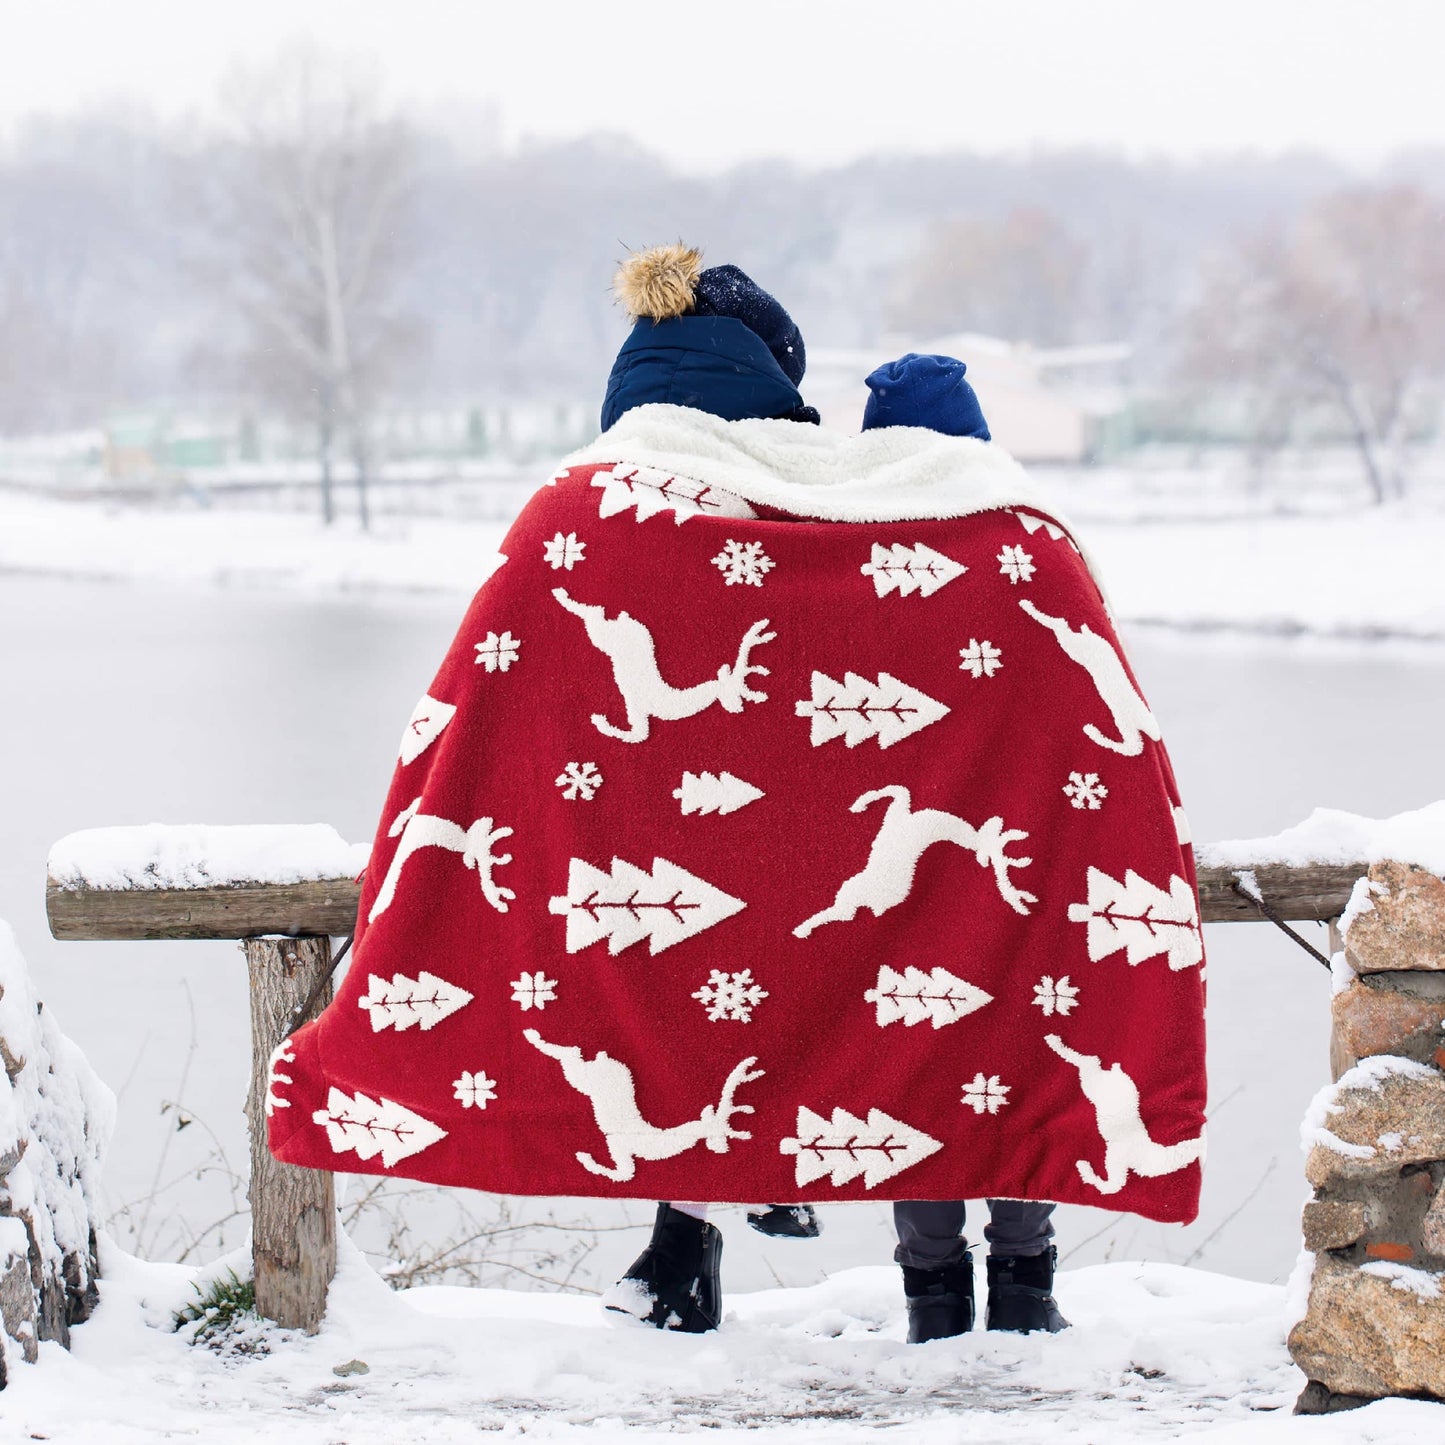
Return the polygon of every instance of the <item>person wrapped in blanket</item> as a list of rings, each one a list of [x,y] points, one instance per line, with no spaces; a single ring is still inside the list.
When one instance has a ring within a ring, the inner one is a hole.
[[[700,252],[678,244],[632,254],[615,277],[615,293],[635,323],[610,373],[600,420],[605,431],[631,409],[655,402],[690,407],[730,420],[773,419],[808,425],[820,420],[798,391],[807,364],[803,338],[785,308],[734,265],[702,268]],[[720,1272],[722,1237],[704,1202],[659,1202],[650,1240],[640,1256],[604,1297],[604,1306],[658,1327],[697,1334],[717,1328],[723,1311]],[[964,1203],[919,1201],[896,1203],[897,1262],[902,1265],[911,1341],[920,1342],[966,1332],[974,1322],[972,1257],[962,1236]],[[1061,1329],[1066,1325],[1052,1298],[1052,1205],[990,1200],[987,1326],[999,1330]],[[910,354],[873,372],[864,427],[910,425],[989,440],[988,428],[959,361]],[[748,1210],[749,1225],[772,1237],[813,1238],[819,1234],[817,1215],[810,1204],[773,1204]]]

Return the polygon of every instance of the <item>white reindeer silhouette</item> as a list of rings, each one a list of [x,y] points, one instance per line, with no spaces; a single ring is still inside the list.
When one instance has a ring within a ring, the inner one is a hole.
[[[1045,1040],[1051,1050],[1078,1069],[1081,1089],[1095,1109],[1098,1128],[1105,1143],[1105,1166],[1102,1178],[1087,1159],[1075,1162],[1082,1179],[1105,1195],[1117,1193],[1124,1187],[1131,1172],[1147,1179],[1175,1172],[1204,1157],[1205,1135],[1168,1146],[1157,1144],[1149,1135],[1140,1112],[1139,1088],[1117,1063],[1105,1070],[1099,1057],[1080,1054],[1067,1047],[1058,1035],[1048,1034]]]
[[[992,867],[999,892],[1013,910],[1026,916],[1036,896],[1014,888],[1008,875],[1010,869],[1026,866],[1033,860],[1006,856],[1004,850],[1010,842],[1027,839],[1028,833],[1015,830],[1004,831],[1001,817],[992,817],[977,829],[951,813],[934,809],[911,810],[911,794],[907,788],[895,785],[864,793],[851,806],[851,812],[860,813],[879,800],[890,800],[863,870],[840,884],[834,903],[792,930],[797,937],[806,938],[823,923],[852,920],[866,906],[876,917],[907,899],[921,855],[934,843],[948,841],[974,852],[979,865]]]
[[[515,898],[515,891],[498,886],[491,875],[493,867],[510,863],[512,854],[496,855],[491,852],[492,844],[513,833],[511,828],[493,829],[493,819],[484,816],[465,829],[450,820],[417,812],[423,799],[419,797],[396,817],[388,831],[388,837],[401,836],[384,880],[374,900],[367,921],[374,922],[393,902],[401,873],[408,858],[419,849],[426,847],[442,847],[461,854],[464,865],[478,870],[484,897],[498,912],[508,912],[507,900]]]
[[[691,717],[716,702],[730,713],[742,713],[745,702],[765,702],[768,696],[746,686],[749,675],[768,676],[768,668],[748,663],[752,648],[774,640],[767,618],[750,626],[740,643],[736,663],[720,667],[715,678],[685,689],[674,688],[662,678],[657,665],[654,640],[648,627],[624,611],[609,619],[601,606],[575,602],[563,588],[556,588],[552,595],[565,609],[583,620],[589,640],[611,660],[616,683],[626,705],[628,726],[621,730],[600,713],[592,715],[592,722],[602,734],[627,742],[645,742],[649,735],[651,718],[668,721]]]
[[[1018,604],[1028,615],[1053,632],[1065,654],[1088,671],[1101,699],[1109,709],[1120,738],[1116,740],[1106,737],[1094,724],[1086,724],[1082,730],[1092,740],[1108,750],[1127,756],[1136,756],[1142,752],[1144,737],[1159,741],[1161,730],[1149,707],[1136,691],[1117,651],[1107,639],[1093,632],[1086,623],[1074,630],[1064,619],[1047,615],[1024,597]]]
[[[737,1088],[763,1077],[765,1071],[753,1069],[756,1057],[746,1058],[733,1068],[723,1086],[718,1104],[705,1106],[698,1119],[668,1128],[658,1128],[647,1122],[638,1109],[631,1069],[601,1050],[591,1060],[584,1057],[579,1047],[550,1044],[533,1029],[525,1029],[523,1037],[539,1051],[559,1062],[566,1082],[590,1099],[598,1128],[604,1134],[614,1165],[600,1164],[587,1152],[578,1152],[575,1157],[589,1171],[619,1183],[629,1181],[635,1176],[637,1160],[654,1161],[673,1157],[702,1142],[714,1153],[726,1153],[732,1139],[749,1140],[752,1134],[730,1127],[733,1114],[755,1112],[751,1106],[733,1103]]]

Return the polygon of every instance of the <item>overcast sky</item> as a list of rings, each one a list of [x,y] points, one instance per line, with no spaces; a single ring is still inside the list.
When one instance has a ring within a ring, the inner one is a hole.
[[[302,36],[373,59],[392,100],[447,116],[456,127],[495,103],[507,139],[621,130],[682,164],[712,167],[767,154],[821,165],[876,150],[1017,149],[1087,145],[1175,155],[1311,147],[1366,164],[1397,148],[1445,143],[1445,0],[945,0],[705,0],[701,5],[555,0],[0,0],[0,127],[34,111],[61,112],[118,99],[142,104],[171,119],[204,112],[220,78],[236,60],[253,61]]]

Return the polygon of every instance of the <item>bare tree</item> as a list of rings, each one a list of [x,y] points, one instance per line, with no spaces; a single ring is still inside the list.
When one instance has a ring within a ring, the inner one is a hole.
[[[381,386],[416,333],[396,304],[408,257],[404,230],[416,167],[413,137],[403,124],[380,108],[371,76],[306,47],[288,52],[270,67],[233,74],[224,97],[234,142],[220,178],[235,293],[251,335],[250,373],[271,398],[301,405],[318,430],[323,518],[334,518],[333,473],[338,446],[348,444],[355,462],[359,519],[367,526],[368,418]]]
[[[919,252],[901,275],[890,320],[913,334],[936,334],[957,330],[981,331],[1008,339],[1046,345],[1071,339],[1076,322],[1086,256],[1083,248],[1052,213],[1035,207],[1017,207],[1001,219],[957,218],[934,225]]]
[[[1281,417],[1320,417],[1343,429],[1358,452],[1373,499],[1378,503],[1405,492],[1408,435],[1419,399],[1445,375],[1445,258],[1438,239],[1445,231],[1445,207],[1416,189],[1344,191],[1315,203],[1290,224],[1255,235],[1221,257],[1207,273],[1199,301],[1187,321],[1183,366],[1193,386],[1216,384],[1244,397],[1249,414],[1277,431]]]

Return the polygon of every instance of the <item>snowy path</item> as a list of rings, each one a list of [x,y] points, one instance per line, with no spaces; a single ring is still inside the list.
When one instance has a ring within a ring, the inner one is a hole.
[[[593,1298],[442,1288],[394,1294],[347,1249],[325,1330],[314,1339],[278,1338],[264,1357],[217,1356],[162,1327],[189,1292],[190,1271],[111,1255],[106,1298],[96,1318],[78,1331],[73,1356],[48,1345],[39,1366],[22,1370],[4,1399],[0,1441],[48,1440],[120,1445],[184,1438],[234,1445],[274,1434],[298,1445],[393,1445],[397,1442],[470,1442],[501,1435],[593,1440],[684,1433],[829,1442],[873,1439],[883,1430],[907,1440],[1092,1445],[1186,1437],[1217,1445],[1273,1441],[1388,1442],[1440,1437],[1445,1406],[1393,1401],[1325,1421],[1296,1419],[1288,1413],[1302,1382],[1282,1347],[1283,1290],[1163,1264],[1110,1264],[1064,1274],[1058,1296],[1077,1328],[1055,1338],[976,1335],[923,1347],[906,1346],[897,1272],[888,1266],[848,1270],[818,1286],[733,1297],[722,1331],[702,1338],[667,1335],[605,1319]],[[370,1367],[366,1375],[336,1376],[335,1367],[359,1358]]]

